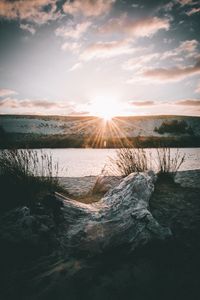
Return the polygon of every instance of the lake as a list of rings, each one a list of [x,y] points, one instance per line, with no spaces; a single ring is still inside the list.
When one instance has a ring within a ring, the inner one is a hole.
[[[104,166],[109,164],[109,157],[114,158],[116,157],[116,149],[79,149],[70,148],[66,149],[46,149],[42,150],[52,153],[53,159],[59,163],[59,177],[78,177],[94,175],[99,175]],[[200,148],[181,148],[179,153],[186,155],[186,159],[182,166],[181,166],[180,170],[200,169]],[[156,149],[146,149],[147,153],[152,153],[152,161],[154,165],[154,159],[156,156]],[[172,155],[177,150],[172,148]]]

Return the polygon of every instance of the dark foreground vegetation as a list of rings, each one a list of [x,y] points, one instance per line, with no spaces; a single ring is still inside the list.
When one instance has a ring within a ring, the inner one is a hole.
[[[200,260],[199,254],[200,248],[199,232],[200,228],[200,219],[199,188],[184,188],[171,181],[158,181],[155,191],[150,201],[150,209],[154,216],[164,225],[172,227],[173,238],[163,243],[154,242],[131,253],[127,245],[120,248],[111,249],[99,256],[89,257],[76,254],[71,258],[58,251],[51,255],[41,251],[39,258],[30,257],[30,249],[13,247],[13,243],[3,254],[1,248],[2,299],[17,299],[62,300],[67,299],[71,300],[78,299],[92,300],[107,299],[163,300],[174,299],[179,300],[198,299],[199,292]]]
[[[20,148],[29,149],[52,148],[114,148],[118,148],[130,146],[137,147],[147,148],[160,147],[164,145],[168,147],[200,147],[200,136],[191,135],[173,136],[167,137],[165,136],[161,137],[151,136],[147,137],[143,136],[139,136],[131,138],[106,138],[102,144],[95,144],[93,138],[89,137],[84,137],[73,135],[69,136],[63,135],[45,135],[13,133],[7,133],[0,137],[0,149],[5,149]]]
[[[56,191],[63,191],[57,179],[59,164],[54,162],[51,154],[48,154],[41,151],[40,153],[33,150],[28,149],[26,150],[2,150],[0,153],[0,188],[1,192],[0,213],[1,213],[20,206],[26,206],[33,210],[41,202],[45,202],[45,197],[50,194]]]
[[[179,300],[198,299],[199,295],[200,261],[200,207],[199,196],[200,190],[198,185],[185,187],[175,182],[174,177],[179,167],[184,162],[184,156],[179,157],[179,151],[172,160],[169,148],[163,148],[159,154],[159,178],[155,186],[155,190],[150,200],[150,211],[160,224],[171,228],[173,235],[171,239],[164,242],[154,241],[132,252],[127,244],[120,247],[111,248],[102,254],[90,257],[85,253],[73,253],[70,257],[64,250],[61,237],[68,229],[62,221],[62,206],[54,203],[53,191],[62,191],[56,178],[52,176],[55,167],[51,162],[51,157],[37,157],[34,151],[29,150],[4,152],[0,160],[1,173],[0,180],[2,194],[1,201],[0,230],[1,245],[0,256],[1,299],[6,300],[66,300],[98,300],[102,299],[167,300]],[[134,171],[144,171],[149,168],[147,158],[142,150],[123,149],[118,155],[117,169],[123,177]],[[200,172],[194,171],[189,178],[196,178],[197,184],[200,177]],[[25,236],[19,236],[19,227],[24,229],[25,235],[30,235],[30,239]],[[14,232],[8,232],[8,227],[13,225]],[[32,221],[33,232],[28,232]],[[23,213],[23,219],[19,215]],[[22,209],[25,205],[27,209]]]

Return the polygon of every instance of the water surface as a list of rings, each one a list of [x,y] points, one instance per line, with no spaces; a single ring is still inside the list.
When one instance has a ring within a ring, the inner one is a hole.
[[[66,149],[44,149],[43,151],[51,152],[54,160],[59,162],[59,176],[64,177],[78,177],[96,175],[100,174],[105,165],[109,165],[110,162],[109,157],[114,158],[116,157],[116,149],[80,149],[68,148]],[[180,170],[200,169],[200,148],[181,148],[179,153],[186,155],[186,160],[182,166],[181,166]],[[152,164],[155,165],[156,149],[146,149],[147,153],[152,153]],[[177,150],[172,148],[171,150],[172,156]]]

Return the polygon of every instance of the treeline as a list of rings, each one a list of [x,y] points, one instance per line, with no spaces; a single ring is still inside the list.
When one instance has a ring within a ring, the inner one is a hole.
[[[159,126],[161,127],[155,127],[154,131],[159,133],[160,134],[168,133],[175,134],[188,134],[193,135],[194,133],[192,127],[188,125],[186,121],[184,120],[172,120],[170,121],[165,121]]]
[[[8,133],[5,135],[0,135],[0,149],[13,148],[53,148],[109,148],[134,147],[140,147],[149,148],[166,146],[169,147],[200,147],[200,136],[192,136],[164,137],[159,137],[151,136],[147,137],[141,136],[130,138],[108,138],[108,139],[96,142],[94,138],[88,137],[78,137],[75,135],[68,136],[64,135],[45,135],[25,134],[17,133],[19,134]]]

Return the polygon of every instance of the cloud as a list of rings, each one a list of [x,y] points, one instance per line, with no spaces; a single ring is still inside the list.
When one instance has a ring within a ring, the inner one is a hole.
[[[192,75],[200,74],[200,59],[199,59],[194,66],[181,67],[167,68],[161,68],[151,69],[144,71],[143,72],[143,76],[144,76],[148,78],[160,81],[178,81],[183,79],[189,76],[194,76]]]
[[[139,56],[130,59],[125,62],[122,67],[125,70],[144,69],[144,66],[150,63],[154,60],[156,63],[160,60],[171,59],[172,57],[174,61],[179,61],[177,62],[183,61],[183,55],[188,58],[193,57],[198,57],[198,53],[197,49],[199,44],[197,40],[187,40],[182,42],[181,42],[179,46],[176,48],[172,50],[166,51],[163,53],[153,52],[155,53],[149,53]],[[142,52],[142,51],[146,50],[143,48],[139,48],[138,46],[138,51]]]
[[[60,104],[56,102],[51,102],[44,100],[32,100],[28,99],[20,100],[15,98],[11,98],[10,97],[0,100],[0,107],[20,108],[22,107],[29,108],[33,108],[38,107],[48,109],[53,108],[60,107]]]
[[[134,101],[130,102],[131,105],[138,106],[151,106],[156,104],[154,103],[156,102],[152,101],[146,100],[148,101]]]
[[[200,7],[198,8],[193,8],[187,12],[185,13],[189,16],[191,16],[192,15],[200,12]]]
[[[194,53],[194,51],[196,51],[198,45],[198,41],[193,39],[194,40],[188,40],[181,42],[180,46],[177,48],[177,52],[179,53],[186,52],[190,53]]]
[[[160,8],[165,10],[166,11],[171,11],[176,4],[178,4],[182,7],[187,6],[192,6],[198,4],[198,2],[197,1],[189,0],[172,0],[160,7]]]
[[[176,48],[172,50],[166,51],[161,55],[161,59],[175,58],[176,57],[184,54],[185,55],[188,57],[194,57],[198,55],[197,48],[199,44],[200,43],[196,40],[195,39],[191,40],[188,40],[181,42],[179,46]],[[181,60],[184,58],[180,57]]]
[[[90,114],[90,112],[88,111],[75,111],[77,110],[73,111],[70,113],[70,116],[85,116]]]
[[[62,50],[65,51],[70,51],[74,53],[77,53],[79,50],[81,46],[82,45],[76,42],[65,42],[61,47]]]
[[[74,0],[73,2],[71,1],[67,1],[63,6],[63,11],[66,13],[73,15],[81,14],[87,16],[87,17],[98,16],[106,13],[110,11],[112,7],[112,5],[117,1],[115,0]]]
[[[177,48],[167,51],[163,53],[159,52],[149,53],[139,56],[137,56],[128,60],[123,64],[122,68],[125,70],[133,70],[140,69],[144,70],[145,65],[146,66],[153,61],[154,65],[160,61],[158,60],[172,59],[178,62],[183,61],[183,57],[188,57],[186,58],[194,57],[198,57],[198,53],[197,49],[199,44],[198,41],[193,39],[194,40],[188,40],[181,42],[179,46]],[[141,51],[139,52],[145,51],[144,47],[143,49],[138,47],[138,52]]]
[[[5,0],[1,0],[0,3],[0,18],[2,18],[12,20],[24,20],[32,22],[39,24],[43,24],[51,20],[54,20],[60,17],[60,12],[57,12],[57,6],[56,4],[57,0],[30,0],[26,1],[22,0],[13,1]]]
[[[124,54],[129,54],[134,52],[136,50],[131,46],[130,41],[126,40],[122,40],[120,41],[102,42],[98,42],[90,45],[86,48],[80,56],[81,59],[84,60],[89,60],[97,58],[109,58],[117,56]]]
[[[91,23],[92,22],[87,21],[85,22],[84,22],[67,26],[64,26],[57,28],[55,32],[56,36],[59,36],[67,38],[79,39],[87,30],[90,27]]]
[[[78,69],[82,68],[82,63],[79,62],[75,64],[68,70],[70,71],[74,71]]]
[[[195,90],[195,93],[200,93],[200,82],[199,82]]]
[[[20,24],[20,28],[23,30],[25,30],[31,33],[32,35],[35,34],[36,30],[35,29],[32,25],[28,24]]]
[[[182,5],[180,6],[186,6],[184,5],[192,6],[197,5],[199,6],[199,1],[187,0],[177,0],[178,3]],[[194,8],[192,8],[189,10],[184,12],[189,16],[191,16],[192,15],[200,12],[200,7],[192,7]]]
[[[7,112],[7,108],[10,111],[14,110],[14,113],[20,112],[20,114],[52,114],[73,115],[85,115],[89,112],[84,111],[79,107],[72,102],[60,101],[48,101],[43,99],[39,100],[35,99],[20,99],[7,97],[7,98],[0,100],[0,106],[1,110]]]
[[[128,60],[123,64],[122,68],[125,70],[132,70],[140,68],[143,68],[144,64],[150,63],[153,60],[159,58],[160,55],[157,53],[149,53],[151,54],[146,54],[141,56],[132,58]],[[139,51],[139,48],[138,49]]]
[[[175,0],[180,4],[182,5],[180,6],[191,5],[192,5],[196,3],[197,2],[193,2],[193,0]]]
[[[156,17],[152,17],[140,19],[138,20],[132,19],[125,14],[120,18],[116,18],[112,19],[100,29],[100,32],[105,33],[115,33],[113,32],[127,34],[136,37],[149,37],[153,35],[158,31],[162,29],[167,30],[168,30],[170,26],[170,22],[169,19],[164,18],[164,19]]]
[[[3,97],[12,95],[16,95],[18,93],[16,91],[9,89],[0,89],[0,97]]]
[[[185,100],[180,100],[175,102],[176,105],[191,106],[200,106],[200,99],[187,99]]]

